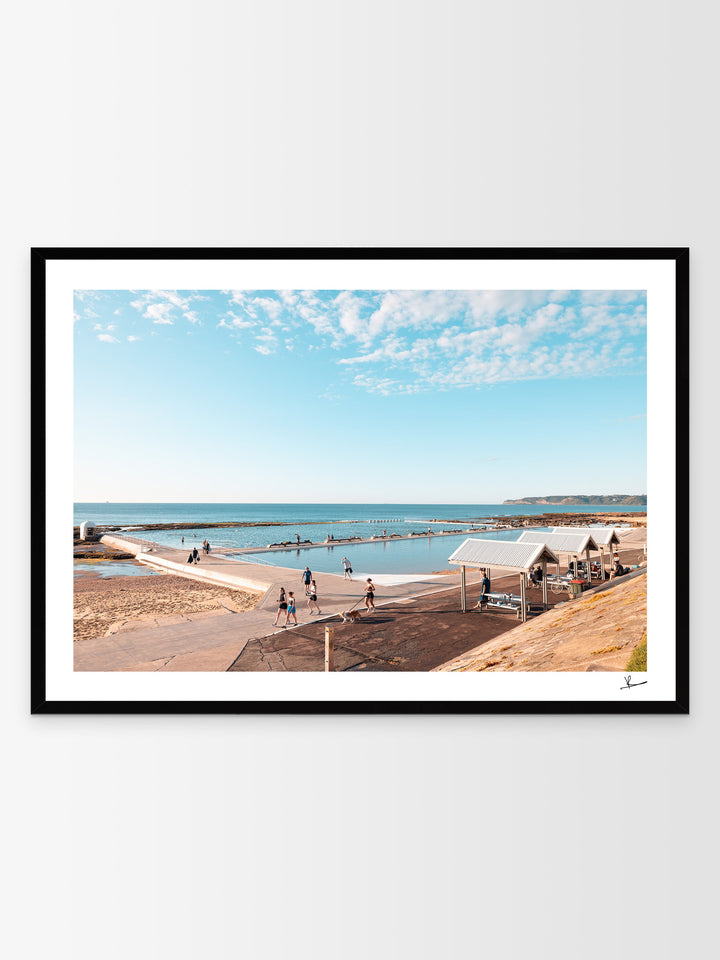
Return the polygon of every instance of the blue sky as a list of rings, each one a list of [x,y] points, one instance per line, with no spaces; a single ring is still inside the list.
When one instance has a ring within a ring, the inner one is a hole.
[[[644,291],[250,291],[121,291],[75,291],[74,401],[75,499],[79,501],[440,502],[497,503],[507,498],[578,493],[646,493],[646,299]]]

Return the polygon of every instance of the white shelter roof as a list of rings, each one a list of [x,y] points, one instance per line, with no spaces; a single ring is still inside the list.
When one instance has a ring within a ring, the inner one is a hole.
[[[619,540],[614,527],[591,527],[553,527],[553,533],[589,533],[598,545],[606,546],[619,544]]]
[[[500,567],[526,571],[544,560],[553,563],[558,563],[558,557],[542,543],[523,543],[474,538],[467,538],[448,559],[450,563],[467,566]]]
[[[587,532],[559,533],[540,533],[530,530],[521,533],[518,543],[543,543],[556,552],[565,552],[575,554],[584,553],[587,548],[594,550],[599,549],[596,542],[591,534]]]

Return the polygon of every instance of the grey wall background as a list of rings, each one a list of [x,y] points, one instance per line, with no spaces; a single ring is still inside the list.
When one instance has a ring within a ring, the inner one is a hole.
[[[3,58],[2,214],[5,549],[2,685],[3,938],[13,958],[345,957],[704,957],[713,943],[717,846],[717,632],[711,618],[713,588],[697,562],[711,553],[701,540],[715,486],[716,269],[718,250],[716,15],[706,3],[634,2],[332,2],[41,2],[7,11]],[[29,616],[32,588],[29,546],[29,248],[33,245],[226,245],[689,245],[692,249],[693,534],[679,554],[694,553],[692,715],[688,718],[29,718]]]

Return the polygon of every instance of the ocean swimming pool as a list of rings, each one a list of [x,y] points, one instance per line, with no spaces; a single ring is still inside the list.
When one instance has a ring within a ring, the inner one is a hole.
[[[195,529],[161,530],[142,531],[130,527],[126,528],[130,535],[153,541],[160,545],[184,549],[200,545],[205,538],[215,550],[241,550],[247,548],[264,548],[274,543],[294,543],[297,534],[303,541],[308,540],[314,543],[324,542],[331,533],[336,540],[353,536],[368,538],[382,533],[385,528],[388,534],[394,533],[402,536],[426,531],[429,527],[442,528],[443,524],[430,521],[404,520],[389,520],[383,523],[372,521],[347,521],[317,524],[303,523],[286,526],[219,528],[208,527]],[[453,529],[468,525],[454,521],[444,523],[445,528]]]
[[[297,548],[249,554],[238,554],[230,559],[239,559],[244,556],[248,561],[256,560],[278,566],[302,569],[307,565],[313,572],[343,574],[342,558],[346,556],[352,565],[354,578],[384,574],[427,574],[448,570],[459,571],[459,567],[451,567],[447,558],[470,536],[478,538],[509,541],[516,541],[522,532],[521,528],[496,532],[479,531],[475,534],[467,533],[426,537],[417,537],[410,540],[378,541],[367,543],[336,545],[325,545],[313,548]],[[549,528],[534,528],[539,533],[548,532]]]

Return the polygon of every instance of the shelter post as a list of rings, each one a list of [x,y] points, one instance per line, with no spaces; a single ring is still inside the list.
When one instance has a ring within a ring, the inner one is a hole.
[[[590,555],[590,549],[588,544],[585,551],[586,561],[586,578],[588,585],[591,585],[591,578]]]
[[[522,622],[525,622],[527,618],[526,601],[526,572],[522,572],[520,579],[521,607],[521,618]]]
[[[465,565],[461,565],[461,608],[463,613],[465,613],[467,609],[466,598],[466,570]]]
[[[546,612],[548,608],[548,598],[547,575],[547,562],[543,557],[542,564],[543,586],[543,607]]]

